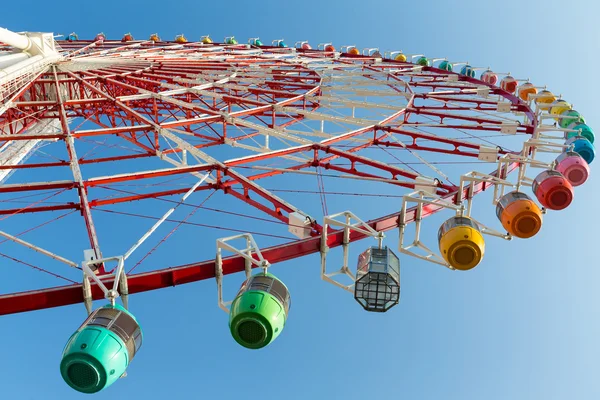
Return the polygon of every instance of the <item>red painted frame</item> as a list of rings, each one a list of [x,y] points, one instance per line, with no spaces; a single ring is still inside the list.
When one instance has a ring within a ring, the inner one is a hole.
[[[29,84],[13,95],[14,107],[0,117],[0,126],[11,126],[9,136],[0,137],[0,141],[37,139],[41,136],[24,133],[38,119],[57,117],[48,110],[59,105],[63,128],[67,117],[77,115],[92,118],[91,110],[100,105],[113,109],[113,125],[94,130],[74,130],[69,134],[74,138],[87,136],[118,135],[139,147],[144,152],[134,155],[79,160],[80,164],[109,162],[156,155],[158,150],[156,130],[160,128],[159,112],[185,113],[187,119],[163,125],[170,128],[179,127],[195,134],[193,126],[223,123],[223,135],[200,135],[208,142],[201,146],[218,145],[224,143],[228,121],[214,111],[216,105],[240,106],[242,110],[230,114],[237,117],[266,116],[275,119],[276,115],[273,104],[292,106],[301,99],[303,109],[314,109],[319,105],[307,103],[305,93],[319,93],[319,78],[314,71],[298,68],[298,76],[288,76],[289,69],[273,69],[273,80],[265,82],[269,88],[249,88],[248,93],[254,97],[226,94],[205,107],[178,105],[158,107],[151,96],[146,99],[129,101],[152,111],[143,115],[133,111],[126,104],[114,99],[118,96],[138,95],[140,87],[153,94],[161,84],[153,78],[179,83],[182,74],[189,75],[221,67],[224,63],[208,61],[182,61],[176,67],[164,61],[150,73],[147,61],[141,60],[126,66],[108,67],[77,75],[71,72],[55,74],[54,79],[41,78]],[[249,157],[221,165],[191,166],[185,169],[166,169],[149,173],[84,181],[82,190],[114,182],[129,181],[167,175],[212,170],[220,171],[220,179],[215,183],[201,185],[197,190],[220,189],[287,223],[287,216],[281,213],[294,211],[273,196],[254,187],[250,182],[282,173],[276,170],[243,178],[230,168],[270,158],[313,150],[313,161],[291,168],[300,169],[318,166],[342,170],[330,162],[341,157],[351,162],[352,167],[342,172],[363,176],[394,179],[398,176],[414,179],[415,175],[394,167],[370,160],[352,153],[371,145],[400,146],[385,139],[393,134],[412,137],[413,143],[406,146],[410,149],[434,151],[477,158],[478,146],[465,141],[443,138],[392,127],[379,125],[354,131],[343,136],[347,138],[373,131],[373,142],[343,151],[334,147],[337,139]],[[129,293],[131,294],[213,278],[215,274],[214,260],[196,263],[128,276]],[[29,311],[83,302],[82,285],[71,285],[0,296],[0,315]],[[263,256],[273,264],[314,253],[320,250],[321,227],[314,222],[312,237],[262,250]],[[466,107],[414,107],[413,100],[424,96],[416,93],[405,112],[398,113],[383,122],[404,116],[406,121],[409,113],[426,115],[440,119],[457,117],[447,112],[470,109]],[[490,87],[492,93],[501,95],[512,102],[514,110],[525,112],[533,124],[519,128],[519,132],[531,134],[536,121],[535,116],[527,105],[515,96],[473,78],[459,76],[459,80]],[[44,96],[51,84],[65,88],[71,93],[90,94],[94,97],[63,102],[19,100],[36,97],[36,92]],[[188,188],[102,200],[90,199],[90,207],[185,193]],[[58,189],[68,190],[78,187],[74,182],[30,184],[26,187],[18,185],[0,187],[0,192]],[[399,213],[367,222],[373,229],[385,231],[397,228]],[[30,207],[20,212],[39,212],[70,209],[82,210],[82,204],[66,203],[49,206]],[[230,274],[245,270],[242,257],[230,257],[223,260],[223,274]],[[437,193],[447,199],[457,200],[457,187],[440,184]],[[373,61],[370,57],[344,55],[340,62],[364,62],[365,69],[377,70],[368,64]],[[329,248],[342,245],[342,231],[330,231],[327,238]],[[59,162],[21,165],[16,168],[65,167],[71,160]],[[356,171],[355,164],[364,164],[382,171],[386,177]],[[453,145],[452,151],[417,144],[417,139]],[[475,102],[477,109],[492,111],[495,103],[465,98],[464,102]],[[60,42],[64,49],[78,49],[92,41]],[[296,50],[312,57],[325,57],[331,54],[313,50]],[[127,48],[120,42],[104,41],[103,49]],[[427,82],[412,82],[412,86],[440,87],[438,80]],[[482,118],[464,117],[459,119],[480,124],[495,122]],[[250,65],[257,60],[243,56],[233,56],[238,63]],[[433,214],[442,207],[426,205],[422,217]],[[101,299],[103,295],[98,286],[92,285],[93,299]],[[442,100],[453,95],[432,93],[429,98]],[[411,208],[406,215],[406,222],[414,222],[415,210]],[[249,198],[249,191],[260,196],[268,205]],[[442,76],[450,73],[427,66],[424,71],[436,72]],[[399,63],[387,60],[390,68],[398,65],[412,67],[411,63]],[[475,185],[474,194],[483,191],[489,184]],[[354,241],[366,237],[354,231],[349,240]],[[3,209],[0,215],[15,213],[18,209]],[[233,184],[242,184],[243,192],[232,190]],[[184,48],[194,51],[199,47],[191,42]],[[22,120],[19,130],[12,129],[16,119]],[[500,130],[493,127],[479,126],[475,130]],[[67,134],[55,134],[53,138],[64,140]],[[273,61],[275,67],[289,64]],[[243,85],[241,78],[234,78],[236,84]],[[141,46],[152,47],[147,41]],[[102,125],[99,118],[93,121]],[[202,117],[198,113],[210,114]]]

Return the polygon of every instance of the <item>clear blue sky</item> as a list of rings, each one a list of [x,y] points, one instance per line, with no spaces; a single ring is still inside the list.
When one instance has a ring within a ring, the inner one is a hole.
[[[402,293],[401,304],[385,315],[364,313],[349,295],[319,280],[317,256],[288,262],[273,269],[290,287],[294,302],[285,331],[271,346],[260,351],[248,351],[235,344],[227,330],[227,316],[215,306],[215,282],[209,281],[133,296],[131,308],[145,327],[145,344],[129,369],[129,376],[94,397],[100,399],[236,399],[241,398],[286,399],[599,399],[600,275],[597,261],[598,227],[598,165],[593,164],[591,180],[578,189],[572,207],[546,216],[542,233],[532,240],[507,242],[490,240],[485,262],[472,272],[457,273],[402,257]],[[129,30],[138,38],[156,32],[168,39],[181,32],[195,39],[207,33],[216,38],[233,35],[242,40],[259,35],[264,42],[284,37],[289,44],[299,40],[378,47],[466,61],[546,84],[573,104],[599,132],[598,106],[600,53],[597,3],[590,0],[481,1],[315,1],[207,2],[184,0],[173,2],[146,1],[32,2],[4,1],[1,8],[0,25],[16,31],[77,32],[81,38],[92,38],[99,30],[116,39]],[[58,367],[63,345],[85,316],[82,305],[0,318],[2,336],[0,372],[3,399],[82,399],[61,380]],[[0,293],[9,292],[12,269],[6,266]],[[477,214],[493,220],[495,210],[484,201]],[[169,265],[182,263],[163,254],[156,262]],[[345,209],[347,205],[330,200],[330,208]],[[187,248],[199,245],[191,241],[180,245]],[[0,225],[0,229],[15,231],[19,228]]]

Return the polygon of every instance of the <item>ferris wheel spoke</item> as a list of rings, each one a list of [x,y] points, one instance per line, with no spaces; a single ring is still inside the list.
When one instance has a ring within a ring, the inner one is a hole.
[[[251,156],[226,162],[227,165],[269,171],[247,177],[253,181],[276,175],[288,173],[307,174],[315,174],[317,173],[302,171],[316,165],[347,174],[339,177],[347,179],[353,176],[357,179],[363,179],[389,183],[412,189],[415,189],[415,179],[421,175],[356,154],[354,153],[370,146],[360,145],[346,151],[316,143],[309,146],[296,147],[291,153],[295,153],[312,150],[314,158],[308,162],[283,168],[278,168],[262,166],[252,166],[251,163],[255,161],[263,161],[271,158],[280,157],[279,152],[257,156]],[[358,170],[359,165],[390,174],[386,176]],[[439,184],[438,192],[443,195],[454,189],[453,186]],[[351,163],[349,168],[333,162],[338,159],[343,159]],[[408,179],[400,180],[398,176]]]
[[[129,49],[136,49],[140,46],[139,42],[125,45],[123,45],[120,43],[109,43],[105,42],[102,47],[110,47],[108,50],[104,49],[89,53],[86,54],[76,55],[72,57],[73,59],[93,57],[106,55],[110,55],[113,53],[122,52]]]
[[[26,131],[31,127],[46,118],[46,112],[33,112],[11,109],[3,114],[3,117],[0,121],[0,133],[7,136],[12,135],[14,136],[19,135]]]
[[[471,111],[474,115],[490,117],[494,117],[498,119],[498,124],[503,121],[515,123],[522,125],[529,125],[532,121],[530,112],[528,112],[525,104],[515,104],[511,102],[502,101],[503,99],[499,95],[497,101],[487,101],[478,96],[473,96],[469,99],[463,97],[457,98],[427,96],[423,99],[435,101],[442,104],[438,106],[434,106],[430,104],[422,106],[428,110],[439,112],[451,112],[457,110]],[[491,105],[485,109],[482,104]],[[505,107],[500,111],[501,105]],[[475,103],[475,106],[469,105]]]
[[[156,133],[156,128],[154,122],[147,119],[115,99],[108,94],[97,88],[73,74],[69,73],[81,82],[85,86],[89,88],[93,91],[104,96],[109,99],[113,102],[115,106],[122,110],[128,115],[137,121],[138,125],[142,121],[142,126],[146,127],[151,127]],[[132,136],[131,138],[123,137],[127,140],[131,142],[136,145],[141,146],[145,150],[150,153],[156,154],[156,149],[141,145],[139,141],[136,139],[133,130],[129,132]],[[206,139],[216,140],[215,139],[208,137],[203,137]],[[155,147],[156,139],[153,144]],[[148,132],[145,129],[144,132]]]
[[[79,196],[81,207],[91,246],[97,259],[102,259],[102,253],[100,248],[95,226],[92,218],[91,209],[88,202],[87,193],[84,186],[84,181],[78,161],[77,154],[75,148],[74,139],[71,135],[69,127],[69,122],[66,115],[60,89],[56,67],[52,67],[55,82],[55,86],[59,118],[63,133],[66,135],[65,141],[67,148],[70,161],[70,165]],[[98,266],[100,273],[104,272],[103,266]]]
[[[321,161],[322,165],[325,165],[327,169],[331,169],[351,174],[369,178],[374,178],[386,182],[412,189],[417,189],[417,185],[428,185],[423,181],[416,183],[419,178],[429,179],[413,169],[413,171],[408,171],[394,166],[387,163],[383,163],[354,153],[356,148],[345,151],[336,149],[329,147],[326,152],[334,154]],[[435,191],[441,196],[454,190],[454,186],[436,182],[432,179],[429,184],[431,191]],[[391,177],[383,177],[359,171],[356,168],[357,163],[389,173]],[[341,167],[330,163],[335,158],[344,158],[352,163],[350,168]],[[408,182],[399,181],[398,175],[408,179]],[[438,173],[437,169],[433,168]]]
[[[80,283],[64,276],[35,265],[12,256],[0,252],[0,257],[10,260],[16,263],[21,264],[43,273],[50,275],[54,277],[68,282],[72,284],[76,284]]]
[[[44,204],[50,199],[63,193],[70,189],[74,188],[74,184],[73,184],[66,181],[62,182],[46,183],[48,182],[29,185],[26,186],[31,186],[31,191],[39,191],[44,190],[61,189],[56,191],[53,190],[49,195],[24,207],[9,209],[0,209],[0,214],[5,216],[0,218],[0,221],[19,214],[47,211],[61,210],[76,209],[80,209],[80,204],[70,203],[62,205],[55,203],[49,206],[36,206],[39,204]],[[29,188],[23,188],[22,185],[14,184],[12,185],[0,185],[0,193],[9,193],[26,192],[30,191]]]
[[[184,194],[190,190],[192,186],[182,188],[158,191],[153,191],[141,194],[134,194],[126,196],[114,196],[109,199],[92,199],[89,204],[96,209],[103,206],[122,204],[151,199],[159,199]],[[201,185],[194,190],[196,191],[201,191],[212,190],[217,188],[214,184],[210,183],[209,184]],[[110,190],[115,190],[114,188],[103,185],[97,185],[97,187]]]
[[[454,146],[453,152],[461,155],[472,156],[474,152],[465,152],[460,148],[476,150],[479,150],[480,145],[468,141],[445,137],[431,133],[421,132],[404,128],[408,124],[403,124],[399,127],[389,126],[377,127],[378,130],[389,133],[376,139],[376,143],[381,143],[382,139],[386,139],[387,137],[400,136],[409,137],[412,141],[412,143],[407,143],[406,146],[411,149],[413,145],[418,150],[420,146],[416,141],[420,139],[427,143],[439,143]],[[439,148],[428,147],[428,151],[438,152],[445,152],[445,149]],[[384,142],[386,145],[391,142]]]
[[[215,166],[207,164],[203,165],[180,167],[126,174],[91,178],[83,182],[86,192],[91,188],[104,186],[116,183],[131,182],[143,180],[150,180],[154,178],[172,176],[184,175],[192,173],[199,173],[213,170]],[[72,181],[58,181],[54,182],[43,182],[26,184],[4,185],[0,185],[0,193],[27,192],[55,189],[68,190],[77,188],[76,182]],[[184,193],[190,188],[165,191],[151,192],[135,197],[117,198],[105,200],[92,199],[88,201],[89,207],[95,207],[101,205],[122,203],[156,197],[167,196]],[[0,214],[10,215],[18,211],[21,213],[42,212],[40,211],[67,209],[81,209],[81,204],[66,203],[64,204],[56,204],[51,206],[35,207],[31,207],[22,209],[6,209],[0,210]],[[196,189],[197,190],[205,190],[215,187],[211,183]]]
[[[290,203],[282,199],[265,189],[256,182],[260,178],[251,176],[247,177],[239,173],[231,167],[224,167],[222,171],[223,175],[229,177],[229,181],[220,181],[220,188],[227,194],[231,194],[264,212],[284,222],[289,222],[289,217],[284,215],[283,212],[290,213],[298,213],[308,217],[308,215]],[[250,197],[251,192],[270,203],[270,207],[258,202]],[[320,233],[321,229],[320,225],[311,219],[311,225],[314,234]],[[243,189],[243,194],[232,189],[235,184],[241,185]],[[265,174],[262,178],[276,174]]]
[[[268,154],[255,157],[247,157],[243,159],[230,161],[229,165],[244,166],[248,168],[261,169],[268,171],[260,174],[248,176],[249,180],[254,181],[279,174],[290,173],[308,173],[300,171],[314,165],[318,165],[327,169],[345,173],[349,176],[391,183],[413,189],[415,188],[415,183],[407,181],[399,181],[397,175],[413,180],[417,177],[414,173],[395,167],[381,163],[377,161],[345,151],[339,150],[329,146],[314,144],[308,147],[300,147],[295,149],[294,153],[300,152],[311,149],[317,149],[325,153],[323,157],[315,156],[314,160],[310,162],[286,168],[278,168],[255,166],[250,166],[249,163],[255,160],[265,160],[273,156]],[[360,171],[356,168],[359,164],[384,171],[392,175],[387,177],[366,172]],[[351,161],[352,165],[349,169],[333,163],[334,159],[342,158]],[[273,215],[273,209],[267,209],[259,204],[251,203],[263,211]],[[442,185],[440,187],[441,193],[446,193],[454,187]],[[239,198],[243,198],[240,193],[234,194]]]
[[[497,107],[499,98],[495,101],[480,97],[471,95],[472,96],[467,97],[459,93],[455,96],[450,93],[442,95],[429,94],[425,93],[416,93],[414,98],[426,101],[427,100],[431,100],[443,104],[449,103],[458,105],[471,104],[475,103],[477,106],[484,105]],[[516,104],[518,105],[510,104],[510,111],[525,111],[524,105]]]
[[[453,113],[450,113],[451,110],[440,111],[436,110],[432,110],[426,106],[422,106],[420,107],[413,107],[409,108],[408,112],[417,116],[421,115],[425,115],[440,119],[441,123],[446,119],[474,122],[478,125],[499,125],[502,121],[474,116],[465,115]]]
[[[103,133],[102,130],[94,130],[94,136],[98,134],[114,136],[118,137],[134,145],[140,149],[127,149],[138,154],[151,154],[156,155],[157,150],[155,141],[148,137],[147,133],[142,129],[140,135],[148,141],[148,146],[140,141],[137,133],[138,129],[134,126],[128,126],[116,127],[121,131],[114,131],[114,128],[99,121],[95,121],[96,124],[103,127],[107,133]],[[75,138],[81,138],[86,136],[72,136]]]

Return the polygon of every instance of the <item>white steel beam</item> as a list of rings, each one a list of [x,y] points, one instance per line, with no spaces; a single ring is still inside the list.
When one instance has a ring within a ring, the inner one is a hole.
[[[18,49],[25,51],[29,50],[33,44],[27,36],[10,31],[4,28],[0,27],[0,41]]]

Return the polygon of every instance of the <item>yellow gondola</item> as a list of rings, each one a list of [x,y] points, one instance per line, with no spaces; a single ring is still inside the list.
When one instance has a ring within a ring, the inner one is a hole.
[[[469,270],[478,265],[484,256],[485,248],[485,242],[480,228],[477,223],[470,218],[460,216],[456,216],[443,223],[438,232],[438,239],[440,251],[443,257],[449,265],[458,270]]]

